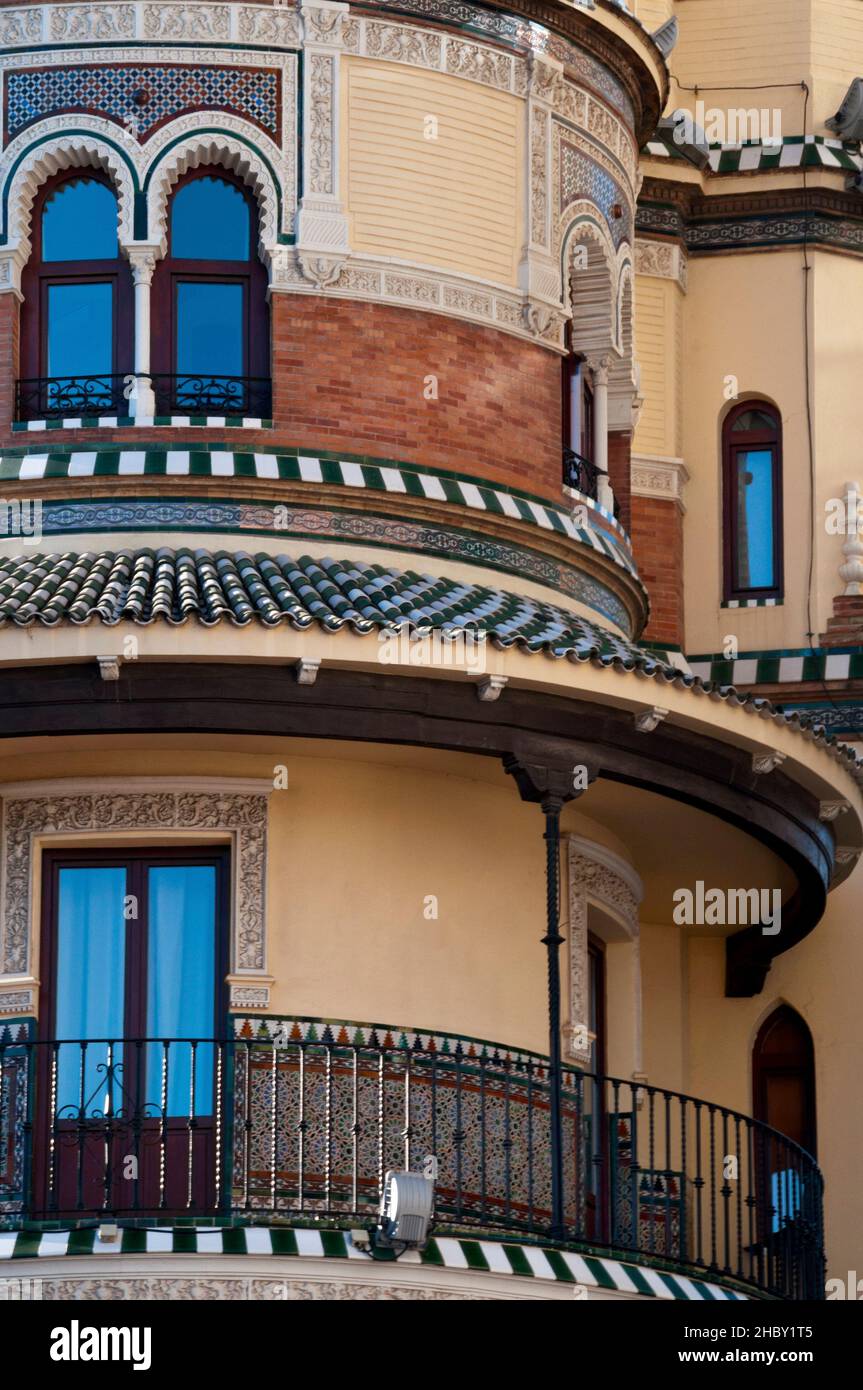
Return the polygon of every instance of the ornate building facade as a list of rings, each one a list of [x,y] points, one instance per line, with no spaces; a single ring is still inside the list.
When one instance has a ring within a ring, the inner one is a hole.
[[[820,132],[863,58],[863,37],[816,54],[801,17],[799,53],[772,54],[767,18],[737,71],[744,20],[712,0],[246,3],[0,4],[0,472],[5,529],[0,541],[0,1278],[39,1278],[46,1299],[816,1299],[851,1264],[861,1219],[854,1172],[855,866],[863,841],[861,770],[848,738],[860,662],[857,542],[821,535],[819,506],[854,470],[847,422],[853,336],[839,309],[856,295],[859,145]],[[779,145],[677,138],[694,87],[755,82],[761,65],[781,85]],[[434,1187],[434,1226],[412,1249],[386,1239],[387,1174],[409,1171]]]

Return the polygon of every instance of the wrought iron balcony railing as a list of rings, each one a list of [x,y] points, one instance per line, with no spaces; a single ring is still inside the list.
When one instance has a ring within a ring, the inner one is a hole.
[[[563,480],[564,486],[572,488],[597,501],[597,484],[602,471],[588,459],[572,450],[563,451]]]
[[[269,378],[198,375],[167,375],[155,374],[150,377],[155,395],[157,415],[187,415],[238,416],[269,420],[271,413],[271,382]]]
[[[16,419],[20,421],[80,418],[110,415],[127,416],[134,413],[135,375],[130,373],[22,379],[16,383]],[[271,380],[267,378],[158,374],[150,377],[155,398],[155,414],[160,415],[228,416],[267,419],[271,416]]]
[[[21,379],[16,382],[16,419],[20,421],[50,419],[92,417],[103,415],[126,415],[130,414],[129,385],[135,379],[128,373]]]
[[[0,1228],[45,1221],[75,1224],[112,1217],[132,1222],[193,1216],[240,1222],[322,1218],[372,1223],[387,1168],[422,1169],[436,1176],[436,1221],[447,1226],[551,1238],[550,1079],[546,1058],[482,1043],[401,1037],[348,1025],[301,1031],[297,1026],[265,1039],[23,1042],[0,1044]],[[615,1253],[692,1275],[735,1281],[745,1290],[786,1299],[823,1299],[822,1177],[811,1156],[764,1124],[715,1104],[661,1089],[565,1069],[562,1085],[564,1240],[584,1248]]]

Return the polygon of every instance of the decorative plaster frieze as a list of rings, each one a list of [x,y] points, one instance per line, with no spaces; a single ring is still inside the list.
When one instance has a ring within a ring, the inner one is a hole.
[[[359,50],[362,55],[377,60],[386,60],[433,70],[442,70],[445,38],[441,34],[397,23],[380,23],[372,20],[356,21]]]
[[[7,984],[0,981],[0,1015],[30,1015],[35,1013],[37,1006],[38,986],[35,981],[30,987],[22,988],[15,984]]]
[[[133,3],[105,4],[86,3],[82,4],[52,6],[47,10],[48,32],[51,40],[67,42],[132,39],[136,34],[136,7]]]
[[[684,487],[689,478],[688,471],[682,458],[634,454],[631,460],[631,495],[675,502],[682,512],[686,511],[683,499]]]
[[[340,57],[343,23],[348,13],[348,4],[317,0],[314,4],[301,6],[304,64],[303,96],[304,164],[304,187],[297,218],[298,266],[303,276],[319,290],[336,280],[342,268],[340,253],[348,250],[348,230],[347,217],[339,196],[341,155],[340,148]]]
[[[566,843],[568,895],[568,920],[563,933],[568,939],[569,971],[569,1016],[564,1028],[564,1051],[566,1059],[580,1066],[588,1065],[590,1059],[588,927],[589,909],[592,902],[613,918],[637,951],[639,936],[638,906],[643,896],[643,885],[635,870],[614,852],[574,834],[563,836]],[[634,1070],[639,1070],[641,1063],[641,1003],[640,974],[638,968],[633,972],[635,981],[635,996],[633,1000],[635,1047]]]
[[[309,254],[300,247],[279,246],[271,256],[271,288],[272,292],[319,293],[389,303],[468,319],[562,351],[565,315],[558,307],[534,303],[525,296],[492,283],[405,262],[396,270],[390,260],[351,253]]]
[[[561,349],[569,288],[561,283],[560,252],[578,210],[561,193],[560,135],[564,132],[593,178],[607,181],[613,198],[619,194],[624,220],[631,218],[631,190],[636,168],[632,133],[619,115],[594,63],[562,39],[534,45],[529,26],[519,25],[511,40],[517,52],[503,52],[485,42],[392,19],[351,16],[347,5],[320,0],[299,7],[245,4],[169,3],[91,4],[27,7],[6,14],[8,33],[45,37],[53,25],[59,42],[121,43],[139,46],[59,50],[48,55],[51,65],[132,62],[206,62],[282,66],[284,147],[277,152],[262,132],[223,112],[209,118],[237,144],[216,141],[211,157],[242,169],[262,205],[261,251],[271,267],[272,288],[361,293],[374,298],[375,271],[349,255],[347,217],[339,199],[339,64],[343,53],[413,65],[491,87],[527,101],[527,243],[522,254],[517,292],[504,296],[485,285],[461,287],[434,271],[420,275],[399,269],[377,279],[385,299],[493,322],[507,331]],[[120,143],[142,186],[148,171],[178,133],[186,136],[185,148],[191,161],[208,157],[200,130],[206,111],[178,118],[141,147],[117,124],[80,116],[75,127]],[[297,213],[295,126],[289,115],[296,106],[296,55],[283,50],[294,44],[304,49],[303,123],[305,187]],[[170,165],[167,178],[150,179],[149,240],[160,241],[165,197],[181,169],[179,155]],[[18,289],[17,264],[0,264],[0,288]],[[614,267],[612,321],[619,319],[621,300],[619,265]],[[30,65],[32,55],[10,52],[0,58],[0,67]],[[277,44],[275,51],[242,51],[235,46],[244,41]],[[278,241],[295,231],[298,255],[289,257]],[[245,151],[260,151],[275,172],[275,180],[255,153],[247,160],[239,149],[246,139]],[[601,223],[611,215],[600,197],[591,209]],[[124,199],[123,245],[132,241]],[[44,134],[58,138],[65,123],[61,117]],[[102,149],[96,161],[111,169],[109,157]],[[29,144],[36,128],[21,133]],[[611,221],[613,238],[623,230]],[[585,188],[585,201],[597,194]]]
[[[272,976],[259,979],[229,977],[229,1006],[232,1010],[259,1009],[268,1009],[270,1004],[270,989],[273,982]]]
[[[236,12],[235,30],[237,38],[242,42],[249,41],[283,47],[300,46],[300,18],[297,10],[283,6],[273,7],[249,5],[241,5]]]
[[[676,281],[685,293],[687,286],[687,259],[684,248],[677,242],[656,241],[637,238],[635,244],[635,266],[636,274],[658,278],[670,279]]]
[[[210,42],[230,39],[232,14],[228,7],[220,3],[209,4],[199,0],[192,3],[143,4],[143,37],[155,40],[186,40]]]
[[[26,974],[31,962],[33,878],[37,845],[57,835],[110,835],[118,831],[205,831],[230,838],[233,848],[234,908],[232,926],[232,969],[236,975],[260,975],[265,967],[265,887],[269,782],[229,779],[148,778],[65,780],[1,786],[4,813],[2,913],[0,936],[0,976]]]

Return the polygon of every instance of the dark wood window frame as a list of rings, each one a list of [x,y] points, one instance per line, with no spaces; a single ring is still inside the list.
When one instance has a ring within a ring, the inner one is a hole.
[[[144,1099],[145,1073],[138,1062],[123,1077],[123,1088],[135,1117],[116,1115],[87,1122],[52,1111],[52,1045],[38,1049],[32,1187],[34,1210],[52,1218],[64,1212],[79,1215],[126,1207],[121,1169],[126,1156],[133,1152],[146,1167],[134,1180],[135,1199],[129,1209],[134,1215],[184,1214],[191,1191],[193,1209],[204,1212],[214,1209],[215,1178],[214,1145],[224,1122],[216,1102],[210,1113],[195,1111],[194,1126],[183,1117],[155,1116]],[[127,920],[124,959],[123,1026],[113,1041],[123,1046],[146,1036],[149,913],[147,872],[150,867],[212,865],[215,869],[215,971],[211,1038],[217,1042],[227,1037],[231,851],[227,845],[47,848],[42,855],[40,1034],[47,1043],[81,1041],[56,1039],[56,978],[58,935],[59,877],[61,868],[126,867],[125,893],[138,896],[138,918]],[[162,1190],[161,1161],[165,1160],[168,1188]],[[143,1053],[130,1050],[128,1056],[140,1059]],[[170,1187],[174,1200],[164,1196]]]
[[[227,980],[229,953],[231,847],[215,845],[167,846],[141,846],[44,849],[42,857],[42,902],[40,968],[40,1017],[44,1036],[53,1036],[56,1007],[57,924],[59,873],[61,868],[128,866],[126,892],[138,898],[138,919],[127,924],[127,947],[125,955],[124,1012],[124,1038],[146,1037],[147,957],[148,931],[147,871],[148,867],[214,865],[216,869],[216,925],[213,1039],[224,1037],[228,1016]]]
[[[43,378],[48,376],[48,325],[47,302],[49,285],[111,282],[113,286],[113,330],[112,375],[133,372],[133,285],[130,265],[119,248],[116,258],[92,260],[43,261],[42,220],[45,204],[62,185],[84,179],[100,183],[116,195],[116,190],[110,179],[99,170],[72,168],[49,178],[42,186],[34,201],[31,218],[32,251],[22,277],[23,302],[21,320],[21,377],[26,378]]]
[[[243,368],[240,377],[269,378],[270,372],[269,314],[267,300],[268,274],[258,255],[258,211],[255,200],[247,186],[232,172],[218,165],[205,165],[186,173],[172,189],[167,208],[168,244],[166,255],[156,265],[152,290],[152,369],[155,374],[177,376],[177,285],[182,282],[241,284],[244,288]],[[175,258],[172,253],[171,224],[173,201],[179,191],[190,183],[203,178],[216,179],[231,185],[241,193],[248,207],[250,235],[248,260],[243,261],[227,261]]]
[[[593,390],[587,378],[586,359],[581,355],[572,351],[562,359],[562,393],[561,408],[562,442],[564,451],[572,450],[572,407],[571,386],[573,376],[578,372],[580,376],[580,387],[579,438],[576,452],[589,462],[593,462]]]
[[[784,596],[782,423],[780,414],[776,407],[764,400],[754,399],[738,402],[724,419],[722,429],[723,602],[758,598],[781,600]],[[736,474],[737,453],[751,449],[770,449],[772,457],[772,489],[773,581],[769,586],[745,587],[737,582],[736,563],[738,532]],[[774,429],[735,431],[734,426],[739,417],[751,411],[762,411],[774,420]]]
[[[786,1004],[776,1007],[762,1024],[754,1042],[752,1055],[753,1081],[753,1115],[756,1120],[769,1123],[768,1091],[771,1078],[800,1078],[805,1102],[800,1135],[790,1137],[815,1157],[817,1148],[816,1104],[814,1046],[810,1030],[802,1017],[790,1006]],[[784,1023],[791,1025],[798,1042],[792,1051],[765,1051],[764,1044],[775,1027]]]

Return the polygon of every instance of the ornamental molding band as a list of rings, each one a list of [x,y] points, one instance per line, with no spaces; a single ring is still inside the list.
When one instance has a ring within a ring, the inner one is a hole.
[[[633,454],[631,461],[631,496],[674,502],[682,513],[686,510],[683,499],[684,488],[689,479],[689,474],[683,459],[676,457]]]
[[[94,3],[18,6],[0,11],[0,45],[11,50],[42,44],[80,42],[155,42],[229,44],[252,42],[283,48],[300,45],[300,16],[294,4],[193,3],[148,3]],[[636,114],[628,92],[611,68],[578,45],[538,23],[457,0],[400,0],[399,10],[429,24],[438,22],[469,36],[450,39],[454,49],[447,69],[461,76],[494,84],[503,80],[514,61],[535,52],[561,63],[571,79],[584,86],[632,129]],[[349,17],[338,26],[328,20],[326,3],[308,7],[313,17],[304,21],[306,41],[378,57],[373,39],[363,48],[365,25],[394,30],[388,0],[367,0],[366,8],[386,11],[386,24]],[[399,44],[411,55],[427,46],[427,37],[412,41],[416,25],[401,24]],[[479,34],[496,48],[478,48],[473,41]],[[608,56],[612,63],[617,56],[609,49]]]
[[[350,14],[347,5],[323,1],[295,10],[286,6],[133,4],[34,7],[1,15],[11,48],[27,40],[139,43],[139,47],[60,49],[38,55],[8,52],[0,58],[6,77],[6,117],[10,140],[0,164],[0,180],[17,221],[6,230],[7,255],[0,247],[0,288],[20,292],[20,270],[29,252],[29,211],[36,188],[57,168],[92,163],[109,171],[121,196],[121,242],[126,248],[139,237],[164,246],[164,207],[173,179],[206,159],[239,171],[255,192],[261,208],[261,250],[275,290],[357,296],[468,318],[560,351],[567,316],[559,250],[575,214],[560,192],[561,170],[571,199],[581,191],[618,250],[628,234],[638,165],[631,106],[619,82],[595,59],[536,25],[459,4],[458,19],[471,27],[470,37]],[[426,68],[525,98],[530,134],[526,143],[528,244],[523,251],[517,286],[504,287],[423,266],[350,255],[346,212],[339,200],[340,133],[339,72],[342,54]],[[297,54],[289,48],[304,49],[302,199],[297,212]],[[176,74],[193,67],[199,110],[182,114]],[[424,18],[453,22],[452,6],[425,0],[404,6]],[[186,138],[181,153],[171,152],[171,177],[153,173],[179,134]],[[257,51],[224,46],[243,41],[277,42],[283,50]],[[478,29],[499,44],[504,36],[512,52],[491,50],[474,37]],[[144,207],[145,226],[131,227],[136,194]],[[615,315],[620,318],[622,300],[619,267],[614,281]],[[571,142],[561,165],[559,137],[562,122]],[[188,47],[155,47],[163,41],[196,43],[193,66]],[[217,133],[201,131],[210,111]],[[69,106],[83,107],[69,130]],[[134,106],[143,84],[147,105]],[[20,159],[12,188],[4,188]]]
[[[616,940],[628,940],[637,954],[639,947],[639,928],[638,906],[643,896],[643,884],[633,868],[612,851],[574,834],[566,834],[567,850],[568,912],[569,994],[569,1016],[564,1026],[564,1053],[566,1060],[581,1066],[589,1065],[591,1052],[589,990],[588,930],[590,905],[594,904],[614,920],[620,930]],[[632,970],[633,986],[632,1016],[634,1041],[633,1072],[641,1071],[641,1015],[640,968]]]
[[[231,927],[233,974],[261,977],[265,969],[265,889],[268,801],[271,783],[238,779],[128,778],[120,780],[60,779],[50,782],[6,785],[3,789],[2,927],[0,931],[0,976],[28,976],[32,960],[32,912],[39,845],[53,837],[81,834],[91,837],[132,830],[207,832],[230,839],[232,846],[233,907]]]

